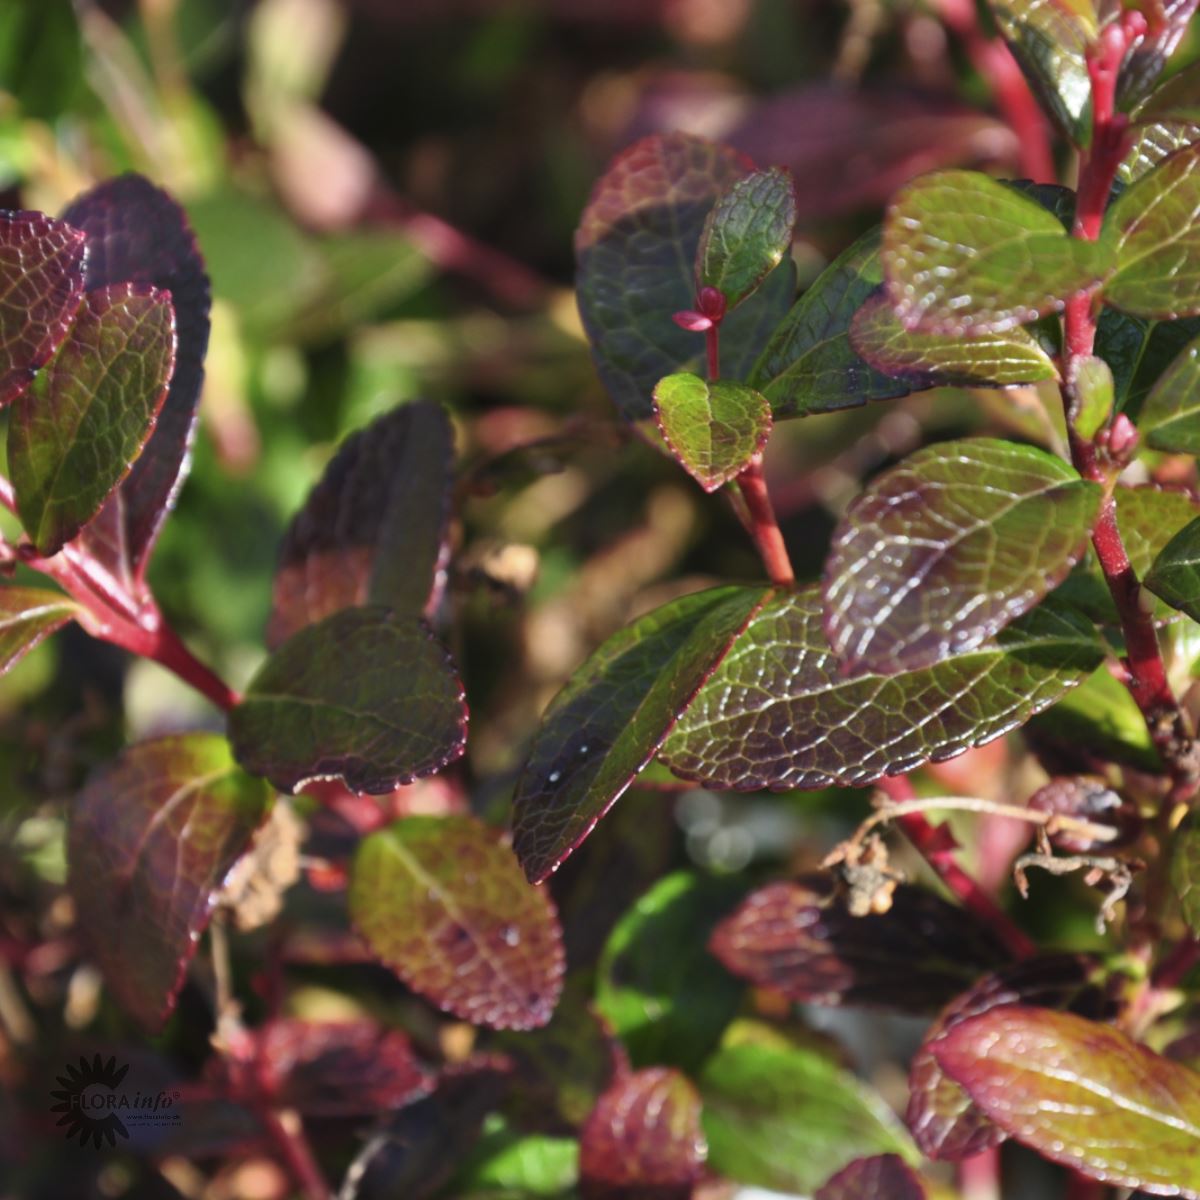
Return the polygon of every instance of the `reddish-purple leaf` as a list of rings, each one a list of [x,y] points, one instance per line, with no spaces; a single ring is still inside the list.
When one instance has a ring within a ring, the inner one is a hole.
[[[1146,34],[1135,41],[1121,66],[1118,83],[1118,99],[1123,110],[1130,108],[1150,92],[1169,58],[1181,40],[1197,8],[1197,0],[1141,0],[1136,9],[1146,16],[1148,28]]]
[[[709,947],[730,971],[760,986],[778,989],[792,1000],[823,1005],[864,1005],[919,1013],[934,1010],[959,992],[980,974],[1009,959],[1005,949],[976,918],[922,888],[900,885],[894,893],[892,907],[886,913],[857,916],[849,913],[845,898],[827,875],[815,874],[797,881],[773,883],[755,892],[715,929]]]
[[[10,403],[27,387],[35,372],[47,362],[66,335],[84,290],[83,263],[85,239],[81,231],[37,212],[0,212],[0,406]]]
[[[40,554],[51,556],[95,517],[115,487],[126,478],[151,436],[165,398],[175,353],[174,319],[169,295],[139,284],[123,284],[87,294],[62,347],[13,407],[9,436],[9,460],[20,516]]]
[[[210,289],[204,263],[183,210],[167,194],[138,175],[129,174],[104,182],[75,200],[62,216],[87,237],[86,286],[89,291],[128,281],[169,291],[174,309],[178,343],[173,375],[154,433],[133,470],[84,535],[84,543],[127,588],[139,583],[163,520],[173,503],[186,474],[202,382],[209,332]]]
[[[583,664],[547,709],[516,790],[513,818],[514,849],[531,882],[542,882],[582,841],[653,756],[678,718],[769,594],[766,588],[724,587],[686,596],[654,611],[614,635]]]
[[[1073,1011],[1088,1017],[1101,1018],[1112,1015],[1116,1008],[1103,989],[1103,973],[1097,961],[1080,955],[1063,955],[1027,960],[986,975],[944,1009],[930,1028],[910,1067],[907,1122],[917,1144],[928,1157],[956,1161],[1003,1142],[1005,1133],[988,1119],[958,1084],[944,1074],[933,1051],[940,1037],[964,1021],[1002,1006],[1021,1005]]]
[[[561,990],[564,961],[559,925],[549,894],[526,883],[510,849],[487,827],[473,817],[409,817],[367,837],[358,850],[352,868],[348,900],[353,921],[375,955],[395,971],[407,985],[441,1007],[473,1023],[504,1029],[530,1029],[548,1023]]]
[[[346,440],[292,522],[283,540],[267,642],[274,647],[301,629],[347,607],[378,603],[401,613],[420,615],[438,592],[446,545],[452,480],[453,432],[444,410],[438,404],[415,402],[392,410]]]
[[[1026,806],[1036,811],[1078,818],[1111,830],[1114,836],[1107,840],[1098,840],[1068,829],[1054,831],[1049,835],[1054,845],[1069,853],[1110,853],[1112,847],[1129,843],[1141,829],[1142,821],[1135,805],[1124,801],[1101,776],[1056,776],[1030,796]]]
[[[314,779],[340,777],[352,791],[385,795],[401,784],[435,772],[460,756],[465,748],[467,714],[462,685],[445,650],[421,622],[379,606],[345,609],[299,631],[272,654],[250,683],[242,702],[229,714],[228,725],[237,758],[248,771],[267,777],[279,790],[292,793]]]
[[[82,932],[118,1001],[147,1028],[158,1028],[173,1008],[188,965],[227,874],[248,847],[272,802],[269,787],[239,770],[224,739],[216,734],[196,733],[161,738],[133,746],[90,780],[72,809],[69,836],[70,887]]]
[[[1149,1050],[1118,1029],[1066,1013],[1011,1005],[963,1021],[934,1042],[932,1050],[941,1068],[961,1085],[986,1115],[1010,1135],[1053,1160],[1072,1167],[1088,1177],[1161,1195],[1200,1198],[1200,1074]]]
[[[813,1200],[925,1200],[926,1190],[919,1176],[896,1153],[855,1160],[840,1171],[815,1192]]]
[[[63,594],[46,589],[10,586],[0,587],[0,674],[5,673],[23,656],[72,619],[84,615],[84,610],[74,601]]]
[[[337,1117],[379,1113],[401,1107],[432,1091],[433,1080],[414,1055],[409,1038],[399,1030],[385,1029],[370,1019],[324,1022],[278,1018],[254,1034],[259,1082],[277,1105],[317,1117]]]
[[[691,1082],[680,1072],[662,1067],[626,1075],[601,1096],[582,1131],[580,1146],[581,1192],[585,1200],[689,1200],[706,1156],[706,1145],[700,1122],[700,1097]]]

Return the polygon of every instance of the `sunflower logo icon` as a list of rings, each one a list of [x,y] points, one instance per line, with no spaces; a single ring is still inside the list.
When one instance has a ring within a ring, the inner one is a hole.
[[[78,1136],[80,1145],[86,1147],[90,1143],[99,1150],[106,1140],[110,1147],[116,1147],[118,1136],[128,1140],[129,1134],[115,1110],[119,1099],[116,1090],[129,1070],[129,1064],[118,1065],[115,1056],[103,1061],[98,1053],[90,1061],[81,1055],[76,1065],[67,1064],[65,1074],[56,1077],[59,1088],[50,1093],[55,1102],[50,1112],[61,1114],[57,1126],[65,1126],[68,1139]]]

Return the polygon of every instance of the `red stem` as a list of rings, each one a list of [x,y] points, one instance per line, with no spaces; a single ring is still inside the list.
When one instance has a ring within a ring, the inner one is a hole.
[[[1154,988],[1162,990],[1170,989],[1179,985],[1187,974],[1200,962],[1200,939],[1188,937],[1174,947],[1172,951],[1166,955],[1153,974],[1152,981]]]
[[[258,1115],[273,1143],[295,1181],[301,1188],[307,1200],[331,1200],[332,1193],[303,1131],[291,1131],[273,1108],[265,1105],[259,1109]]]
[[[719,323],[715,322],[705,331],[708,374],[710,381],[718,380],[720,375],[719,358]]]
[[[958,1184],[963,1200],[1001,1200],[1001,1168],[999,1147],[994,1146],[961,1160],[958,1164]]]
[[[737,477],[736,481],[750,519],[750,532],[772,583],[785,587],[793,586],[795,579],[791,563],[770,499],[761,463],[761,456],[757,454],[750,464]]]
[[[1037,946],[954,859],[954,849],[948,848],[945,827],[932,825],[923,813],[909,813],[898,818],[897,822],[914,846],[946,886],[964,906],[988,925],[1017,959],[1030,957],[1037,953]],[[916,798],[908,777],[882,777],[875,785],[897,804]]]

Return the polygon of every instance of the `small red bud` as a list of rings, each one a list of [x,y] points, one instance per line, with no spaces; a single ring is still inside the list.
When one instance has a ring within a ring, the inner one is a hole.
[[[703,332],[713,327],[713,320],[703,313],[692,310],[684,310],[673,314],[672,319],[679,327],[692,332]]]
[[[709,286],[705,286],[698,291],[697,298],[697,307],[702,314],[710,318],[713,323],[719,323],[726,313],[727,303],[724,295],[719,289]]]
[[[1127,45],[1131,47],[1145,36],[1148,30],[1148,22],[1146,16],[1140,11],[1129,9],[1122,14],[1121,21],[1121,26],[1126,38]]]
[[[1138,433],[1136,428],[1125,414],[1121,413],[1114,419],[1108,435],[1108,449],[1113,457],[1120,459],[1131,453],[1138,441]]]

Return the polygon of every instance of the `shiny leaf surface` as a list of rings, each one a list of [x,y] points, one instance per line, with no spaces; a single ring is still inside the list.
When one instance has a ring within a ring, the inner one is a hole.
[[[45,639],[81,613],[80,607],[65,595],[46,589],[15,586],[0,587],[0,675],[6,672],[27,653]]]
[[[1164,547],[1145,576],[1144,583],[1148,589],[1173,608],[1188,614],[1195,620],[1200,620],[1200,517],[1183,527]]]
[[[890,1154],[857,1159],[839,1172],[815,1192],[813,1200],[925,1200],[926,1190],[919,1177],[898,1155]]]
[[[1150,447],[1163,451],[1192,454],[1200,453],[1200,340],[1193,340],[1168,367],[1145,398],[1138,421],[1139,432]]]

